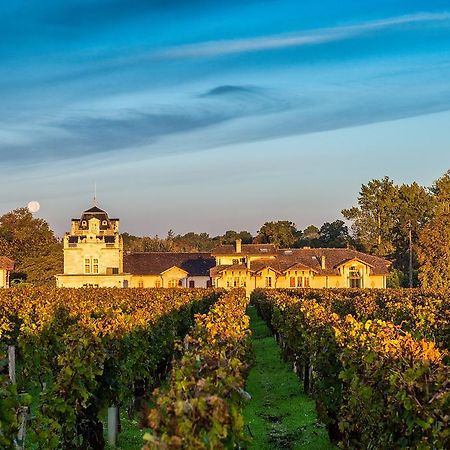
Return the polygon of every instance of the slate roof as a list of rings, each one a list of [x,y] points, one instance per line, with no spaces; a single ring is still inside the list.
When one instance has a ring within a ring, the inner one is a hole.
[[[184,270],[191,276],[209,276],[209,271],[215,264],[215,260],[210,253],[205,252],[189,253],[159,252],[143,252],[141,253],[130,253],[124,255],[124,272],[136,275],[158,275],[174,266]]]
[[[15,266],[15,262],[9,258],[2,256],[0,256],[0,269],[5,269],[9,271],[10,271],[14,270]]]

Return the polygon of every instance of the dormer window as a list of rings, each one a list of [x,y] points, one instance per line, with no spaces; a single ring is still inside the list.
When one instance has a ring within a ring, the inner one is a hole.
[[[83,227],[87,226],[87,221],[85,220],[82,221],[82,225]]]
[[[102,226],[107,226],[108,224],[109,223],[105,220],[102,221]]]

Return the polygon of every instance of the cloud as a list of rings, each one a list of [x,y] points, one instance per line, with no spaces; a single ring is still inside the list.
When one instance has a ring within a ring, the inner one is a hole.
[[[248,86],[230,85],[220,85],[200,95],[202,97],[210,97],[223,96],[237,94],[252,94],[258,92],[258,88]]]
[[[47,160],[58,160],[108,154],[113,152],[147,146],[150,155],[157,151],[154,144],[164,137],[200,130],[236,119],[284,111],[292,107],[291,103],[278,94],[259,87],[233,86],[215,86],[200,96],[167,106],[151,106],[133,109],[119,110],[113,113],[101,112],[82,115],[73,113],[63,119],[44,122],[33,128],[21,128],[22,134],[5,129],[0,131],[9,139],[3,139],[0,143],[0,153],[4,162],[41,162]],[[239,98],[228,95],[240,93]],[[23,137],[33,135],[32,141]]]
[[[450,12],[434,13],[424,13],[400,16],[345,26],[338,26],[331,28],[322,28],[307,32],[273,35],[247,39],[222,40],[202,42],[195,44],[185,45],[169,48],[158,53],[157,57],[170,59],[212,57],[244,53],[314,45],[344,40],[375,31],[405,25],[424,23],[450,21]]]

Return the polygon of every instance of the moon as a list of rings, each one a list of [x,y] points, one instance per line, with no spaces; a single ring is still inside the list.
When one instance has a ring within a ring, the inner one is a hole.
[[[40,207],[40,206],[39,202],[35,201],[30,201],[27,206],[28,210],[32,213],[35,213],[39,211]]]

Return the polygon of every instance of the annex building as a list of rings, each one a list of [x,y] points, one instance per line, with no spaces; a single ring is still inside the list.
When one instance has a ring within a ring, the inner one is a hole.
[[[192,253],[157,252],[124,254],[122,237],[119,232],[119,219],[109,217],[105,211],[95,206],[82,213],[80,218],[72,219],[70,232],[64,235],[64,273],[56,276],[57,287],[131,287],[148,288],[219,287],[228,288],[243,287],[249,293],[256,288],[385,288],[390,265],[389,261],[354,250],[342,248],[321,248],[279,249],[271,244],[243,244],[238,239],[234,245],[221,245],[211,253],[200,252]]]

